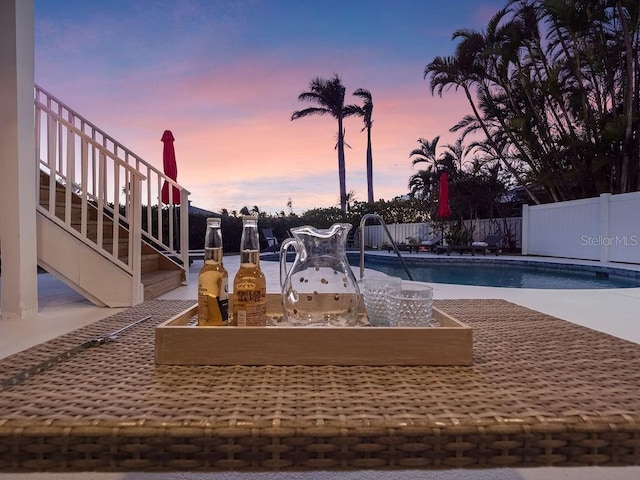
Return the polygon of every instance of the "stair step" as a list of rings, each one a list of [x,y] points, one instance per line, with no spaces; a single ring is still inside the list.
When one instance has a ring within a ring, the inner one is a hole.
[[[82,209],[81,205],[75,203],[71,205],[70,210],[71,222],[80,224],[79,223],[82,217]],[[65,221],[65,209],[64,204],[57,204],[55,210],[55,216],[64,221]],[[89,222],[96,221],[97,215],[97,211],[91,207],[87,209],[87,218]],[[40,206],[48,211],[48,202],[40,202]],[[105,223],[112,220],[105,217]]]
[[[141,253],[141,277],[145,301],[158,297],[182,285],[184,272],[178,268],[163,270],[163,268],[172,268],[161,253]],[[98,210],[92,202],[87,202],[87,238],[97,244],[98,219]],[[82,226],[82,199],[76,195],[72,194],[70,207],[71,227],[80,233]],[[106,213],[103,217],[102,248],[109,252],[113,252],[113,220]],[[120,226],[118,237],[118,258],[128,265],[129,241],[129,233],[124,226]],[[55,195],[55,216],[65,221],[66,188],[57,183]],[[39,204],[47,210],[49,206],[49,177],[41,171],[41,180],[39,192]]]
[[[142,275],[153,272],[158,271],[159,267],[159,254],[142,254],[141,259],[141,271]]]
[[[97,238],[98,224],[97,220],[87,220],[87,235],[93,239]],[[113,222],[109,219],[105,219],[103,223],[103,238],[111,238],[113,234]],[[82,224],[79,220],[75,222],[72,218],[71,226],[79,232],[81,231]],[[126,230],[120,230],[120,239],[127,234]]]
[[[48,185],[43,185],[45,186],[41,186],[39,198],[41,203],[46,202],[48,203],[50,191]],[[64,204],[66,197],[66,190],[63,188],[57,188],[55,194],[55,202]],[[75,204],[80,204],[82,200],[78,195],[72,193],[71,198],[71,202]]]
[[[144,287],[144,300],[147,301],[158,297],[173,290],[182,284],[182,272],[179,270],[157,270],[153,272],[143,274],[141,279]]]

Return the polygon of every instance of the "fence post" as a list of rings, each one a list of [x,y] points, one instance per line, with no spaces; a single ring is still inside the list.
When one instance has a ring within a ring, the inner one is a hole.
[[[611,197],[611,193],[604,193],[600,195],[600,222],[599,235],[600,257],[600,262],[608,262],[609,260],[610,230],[609,213],[609,205]]]
[[[528,255],[528,248],[529,226],[529,205],[525,204],[522,208],[522,213],[521,236],[522,234],[521,241],[521,255]]]

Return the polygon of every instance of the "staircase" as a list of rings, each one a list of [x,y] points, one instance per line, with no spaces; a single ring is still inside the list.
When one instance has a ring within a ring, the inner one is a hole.
[[[38,264],[97,305],[116,307],[132,306],[157,297],[181,285],[186,284],[188,263],[188,191],[106,134],[37,85],[35,92],[36,152],[39,163],[38,176],[37,228]],[[179,198],[170,198],[170,205],[164,205],[160,200],[164,182],[179,189]]]

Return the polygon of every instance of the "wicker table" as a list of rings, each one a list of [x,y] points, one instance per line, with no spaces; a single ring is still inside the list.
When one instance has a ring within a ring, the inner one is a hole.
[[[212,367],[155,366],[153,333],[155,325],[194,303],[179,301],[152,301],[0,361],[0,378],[5,379],[91,338],[106,334],[149,314],[153,317],[120,335],[117,341],[92,347],[0,392],[0,471],[134,470],[139,471],[419,468],[423,469],[584,465],[640,465],[640,346],[499,300],[447,300],[437,305],[474,328],[474,367]]]

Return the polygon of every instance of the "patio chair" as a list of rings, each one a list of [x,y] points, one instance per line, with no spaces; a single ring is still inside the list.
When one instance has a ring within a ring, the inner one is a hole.
[[[398,251],[407,251],[410,253],[418,253],[420,246],[420,242],[418,238],[414,237],[406,237],[404,242],[395,241],[395,245]],[[387,252],[391,252],[393,250],[393,246],[390,244],[385,242],[382,246],[382,248],[387,250]]]
[[[503,240],[504,236],[497,234],[493,235],[489,235],[481,242],[473,242],[472,245],[475,251],[481,252],[484,254],[488,253],[495,252],[496,256],[500,253]]]
[[[436,235],[430,239],[424,240],[420,242],[420,251],[426,251],[435,252],[436,247],[442,243],[442,235]]]
[[[272,252],[280,250],[280,243],[274,235],[272,229],[268,228],[263,228],[262,230],[263,240],[266,242],[267,246],[261,250],[264,252]]]

